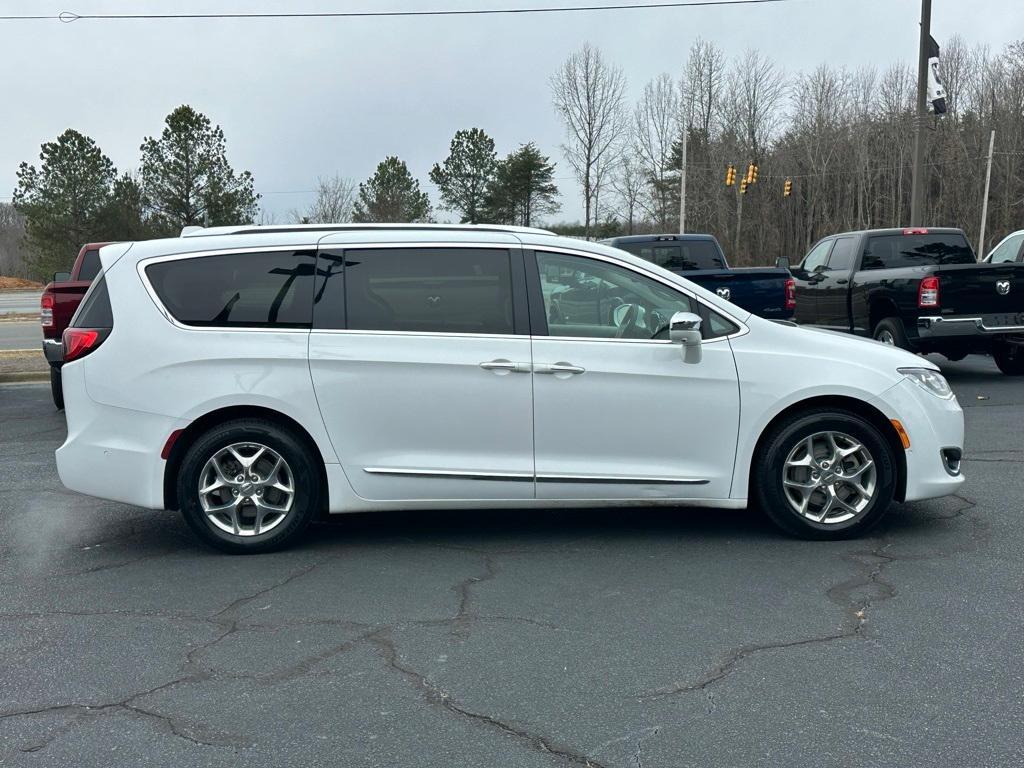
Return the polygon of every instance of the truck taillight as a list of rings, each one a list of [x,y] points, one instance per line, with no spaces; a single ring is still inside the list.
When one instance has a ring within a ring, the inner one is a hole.
[[[63,361],[66,363],[83,357],[94,351],[108,337],[110,329],[96,329],[72,327],[65,330],[63,336]]]
[[[924,277],[920,282],[918,293],[918,308],[937,308],[940,304],[940,295],[939,278],[935,276]]]
[[[795,283],[794,279],[790,278],[785,281],[785,310],[795,310],[796,306],[795,289]]]
[[[42,326],[48,328],[52,327],[54,323],[53,318],[54,297],[50,294],[45,294],[41,297],[40,308],[40,321]]]
[[[929,233],[929,230],[926,228],[907,228],[903,229],[903,235],[925,235]]]

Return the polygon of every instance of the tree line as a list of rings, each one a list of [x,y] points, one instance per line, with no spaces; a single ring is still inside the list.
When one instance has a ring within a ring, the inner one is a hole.
[[[493,139],[480,127],[456,131],[446,156],[428,172],[439,194],[436,208],[402,159],[389,155],[362,184],[342,175],[318,178],[311,206],[288,212],[294,222],[427,222],[452,216],[465,223],[544,225],[566,235],[595,238],[631,233],[678,231],[682,137],[687,135],[687,231],[715,234],[736,264],[765,264],[782,254],[796,260],[822,235],[844,230],[904,225],[909,218],[916,73],[904,63],[848,69],[824,64],[810,72],[788,74],[767,55],[752,49],[731,58],[717,45],[698,39],[675,69],[647,82],[634,103],[628,102],[626,73],[590,44],[572,53],[550,79],[552,106],[566,129],[561,152],[578,185],[585,219],[579,223],[552,224],[560,206],[554,162],[531,141],[500,157]],[[65,268],[81,242],[175,236],[183,226],[265,222],[250,172],[235,172],[227,160],[224,132],[204,115],[183,104],[167,116],[161,135],[143,139],[137,172],[119,172],[93,139],[71,129],[41,147],[39,166],[21,163],[12,206],[0,205],[0,273],[18,274],[21,258],[35,277]],[[947,91],[948,115],[929,119],[924,183],[928,224],[963,227],[977,244],[989,134],[996,130],[985,250],[1024,222],[1024,39],[995,52],[955,37],[943,45],[941,64]],[[726,186],[726,169],[733,165],[741,179],[750,163],[759,166],[756,184]],[[782,194],[788,179],[793,194]]]
[[[0,205],[0,274],[45,278],[67,268],[82,243],[92,241],[115,241],[177,236],[183,227],[268,222],[269,216],[261,214],[251,172],[236,173],[227,160],[225,134],[204,115],[184,104],[167,116],[161,136],[143,139],[138,172],[119,172],[93,139],[71,128],[41,147],[38,166],[24,162],[19,167],[12,205]],[[555,165],[531,141],[500,159],[493,139],[479,128],[458,131],[452,139],[448,156],[431,170],[430,178],[440,192],[440,205],[464,223],[534,224],[559,210],[558,189],[554,181]],[[402,160],[391,155],[380,162],[372,176],[360,184],[340,175],[318,178],[311,206],[288,212],[294,223],[386,222],[403,223],[435,221],[430,198]]]
[[[448,157],[432,167],[429,178],[439,191],[441,208],[456,215],[461,223],[490,223],[528,226],[559,210],[558,189],[554,182],[555,165],[532,142],[523,145],[503,158],[498,157],[494,140],[479,128],[459,130],[451,140]],[[339,176],[318,179],[313,202],[305,211],[292,210],[289,217],[297,223],[334,223],[351,221],[361,223],[402,223],[431,222],[435,220],[431,201],[405,163],[396,156],[389,156],[380,163],[371,177],[357,186],[352,180]]]
[[[552,100],[567,130],[563,151],[579,182],[586,213],[583,224],[565,230],[591,238],[624,232],[678,232],[682,136],[687,133],[687,231],[714,233],[737,264],[769,263],[778,255],[797,259],[822,235],[847,230],[908,224],[916,95],[916,72],[899,62],[882,69],[870,64],[855,70],[823,64],[809,73],[786,74],[771,58],[753,49],[730,59],[717,45],[698,39],[674,74],[664,73],[646,84],[636,104],[627,103],[625,73],[589,44],[571,55],[551,79]],[[927,222],[933,226],[961,226],[977,246],[990,131],[996,131],[984,254],[1000,238],[1024,224],[1024,39],[1013,42],[997,53],[954,37],[942,47],[941,68],[947,92],[948,115],[928,118],[924,175]],[[726,186],[726,169],[732,164],[741,178],[751,163],[758,166],[758,180],[741,192],[739,183]],[[791,195],[784,196],[785,181],[791,181]]]

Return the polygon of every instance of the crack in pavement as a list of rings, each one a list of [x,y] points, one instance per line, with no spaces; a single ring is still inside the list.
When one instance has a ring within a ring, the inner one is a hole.
[[[193,619],[218,625],[223,630],[210,640],[198,645],[187,652],[177,677],[152,688],[132,694],[120,700],[105,702],[60,704],[30,709],[0,711],[0,721],[12,718],[67,712],[76,715],[99,716],[114,713],[125,713],[158,723],[173,735],[197,745],[234,748],[252,746],[253,742],[236,735],[215,730],[202,723],[162,714],[143,707],[138,701],[154,694],[184,684],[201,682],[214,678],[214,671],[197,662],[197,657],[241,629],[238,619],[227,619],[222,617],[261,597],[298,579],[335,557],[328,557],[290,573],[287,577],[247,595],[238,598],[209,617]],[[31,751],[39,752],[71,728],[60,729],[48,739],[30,746]]]
[[[902,560],[928,560],[973,551],[976,546],[960,546],[934,553],[897,555],[887,554],[887,550],[896,544],[891,533],[868,540],[876,542],[870,549],[851,552],[841,556],[858,567],[861,572],[829,588],[825,593],[830,601],[841,608],[844,614],[839,630],[835,632],[787,641],[748,644],[730,649],[719,662],[691,682],[677,683],[640,694],[638,700],[656,699],[699,691],[704,692],[708,699],[708,713],[714,712],[714,704],[709,687],[729,676],[742,661],[757,654],[869,636],[868,610],[880,603],[891,599],[897,595],[896,586],[880,578],[884,568],[894,562]],[[977,546],[986,528],[982,521],[967,516],[967,512],[976,507],[978,503],[959,494],[951,495],[965,504],[950,515],[931,516],[933,520],[950,521],[964,517],[976,527],[971,537]],[[866,589],[873,593],[858,599],[855,593]]]
[[[388,666],[410,681],[428,703],[442,708],[450,713],[474,723],[485,726],[517,739],[536,752],[565,760],[572,764],[590,768],[605,768],[602,764],[568,747],[554,744],[549,737],[530,732],[524,728],[489,715],[471,711],[456,700],[452,696],[429,681],[427,677],[403,662],[397,649],[387,630],[381,630],[366,638],[377,650]]]
[[[471,612],[472,588],[484,582],[492,580],[497,576],[498,570],[492,555],[483,553],[483,572],[478,575],[471,575],[451,588],[458,595],[459,599],[456,613],[452,618],[452,634],[462,639],[468,631],[470,622],[474,616]]]

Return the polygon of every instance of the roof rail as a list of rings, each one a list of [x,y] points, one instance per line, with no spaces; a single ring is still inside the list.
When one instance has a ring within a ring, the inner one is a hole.
[[[238,234],[269,234],[306,231],[315,232],[350,232],[380,230],[425,231],[471,231],[555,235],[553,232],[537,228],[508,225],[430,224],[364,224],[343,223],[339,224],[257,225],[245,225],[210,227],[189,226],[182,229],[180,237],[233,235]]]

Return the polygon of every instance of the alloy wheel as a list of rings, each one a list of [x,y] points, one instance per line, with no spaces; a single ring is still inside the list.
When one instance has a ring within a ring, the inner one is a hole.
[[[786,498],[794,512],[802,517],[819,524],[830,525],[845,523],[864,514],[876,493],[877,473],[873,456],[863,444],[849,435],[839,431],[827,431],[813,434],[799,442],[790,452],[783,467],[782,478]]]
[[[251,442],[229,444],[211,456],[200,473],[198,491],[201,508],[211,523],[224,532],[243,537],[251,537],[266,533],[277,527],[285,520],[292,508],[295,496],[294,476],[288,464],[282,456],[266,445]]]

